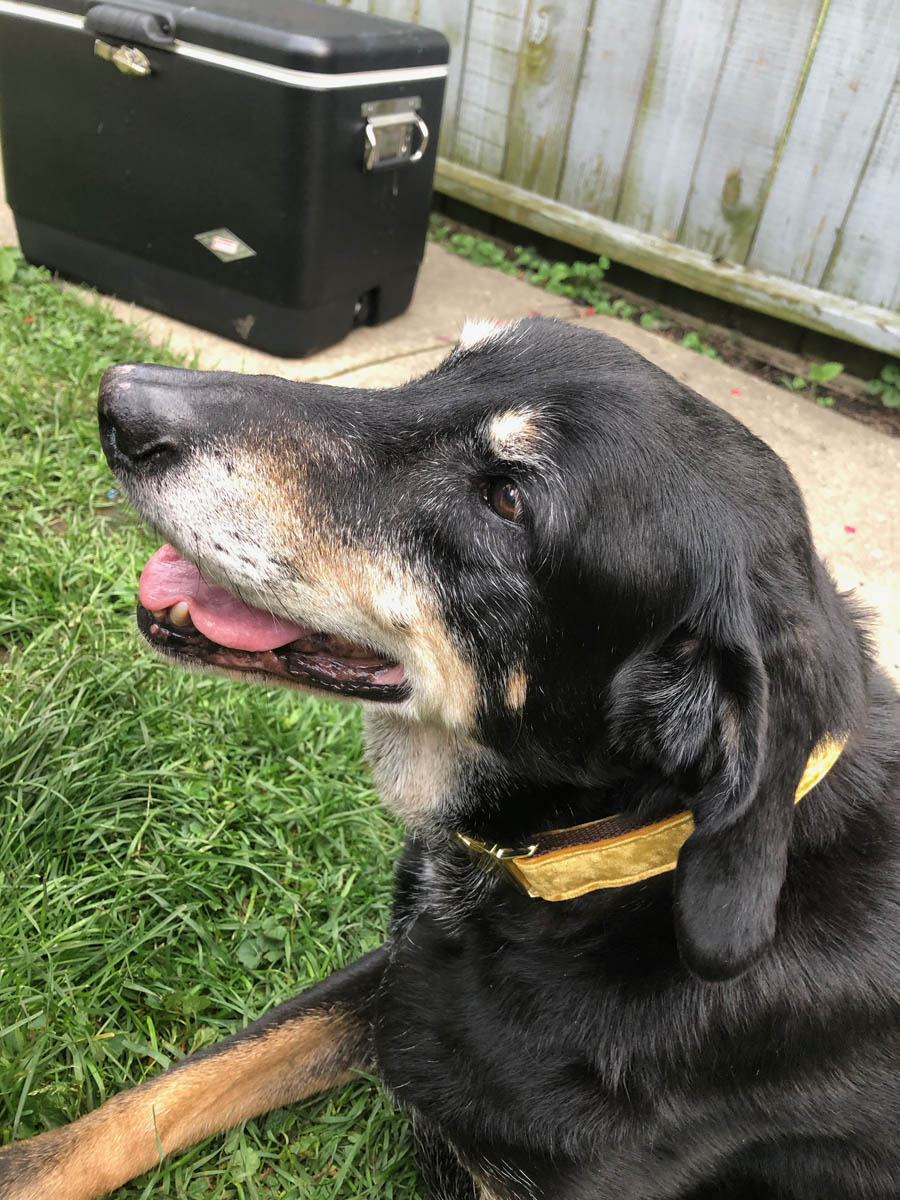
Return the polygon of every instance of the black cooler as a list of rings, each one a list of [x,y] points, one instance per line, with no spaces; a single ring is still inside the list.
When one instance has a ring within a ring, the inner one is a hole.
[[[448,53],[447,41],[437,32],[307,0],[201,0],[197,7],[145,0],[93,4],[88,0],[0,0],[0,132],[9,200],[26,257],[135,302],[277,354],[299,356],[340,340],[354,325],[379,323],[401,313],[410,301],[424,246]]]

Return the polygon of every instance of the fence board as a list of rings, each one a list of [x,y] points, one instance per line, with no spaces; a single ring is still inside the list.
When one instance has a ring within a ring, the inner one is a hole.
[[[691,173],[701,142],[739,0],[721,0],[713,6],[705,0],[666,0],[638,116],[616,219],[623,223],[674,240],[680,226],[690,184]]]
[[[419,23],[423,26],[441,31],[447,38],[450,44],[449,70],[445,91],[442,122],[438,146],[440,154],[450,155],[453,151],[457,129],[462,75],[466,58],[466,50],[469,14],[473,0],[457,0],[451,5],[442,0],[420,0]]]
[[[823,0],[756,0],[741,6],[726,55],[704,142],[693,176],[687,208],[678,236],[680,242],[735,262],[744,262],[766,198],[780,142]]]
[[[458,125],[460,129],[475,136],[479,136],[503,149],[505,144],[508,115],[504,113],[497,113],[481,105],[473,104],[468,100],[460,106]]]
[[[508,112],[511,93],[516,79],[518,60],[518,51],[509,49],[503,44],[504,38],[493,42],[485,39],[480,23],[470,33],[467,46],[467,58],[465,76],[465,93],[468,99],[470,78],[476,81],[486,81],[502,85],[504,91],[505,107]]]
[[[508,120],[517,71],[518,59],[527,0],[474,0],[469,17],[464,66],[459,91],[460,126],[456,131],[453,160],[495,176],[502,172],[507,138]],[[442,7],[446,14],[451,0]],[[465,116],[466,128],[461,128]]]
[[[842,228],[835,254],[822,282],[823,288],[847,295],[864,294],[871,302],[900,310],[900,237],[897,233],[900,210],[900,77],[891,95],[874,149]]]
[[[381,16],[411,23],[419,23],[419,12],[420,4],[419,0],[375,0],[370,6]]]
[[[618,204],[623,174],[663,0],[633,0],[625,6],[616,0],[596,0],[590,24],[580,87],[576,96],[558,197],[565,204],[606,217],[613,217]]]
[[[562,167],[568,126],[580,75],[583,36],[592,0],[531,0],[518,59],[517,79],[507,133],[508,148],[504,176],[508,181],[546,195],[555,195]]]
[[[832,0],[802,99],[747,260],[749,265],[815,286],[820,283],[834,248],[836,234],[844,219],[871,149],[875,130],[894,84],[900,52],[900,7],[895,0]],[[897,239],[896,225],[889,236]]]

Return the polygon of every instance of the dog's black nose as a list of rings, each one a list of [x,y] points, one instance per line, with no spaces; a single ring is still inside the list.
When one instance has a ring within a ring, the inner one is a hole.
[[[190,384],[196,372],[147,364],[121,364],[109,368],[102,377],[99,392],[98,412],[101,440],[107,459],[114,470],[147,465],[168,466],[177,459],[193,424],[190,397]]]

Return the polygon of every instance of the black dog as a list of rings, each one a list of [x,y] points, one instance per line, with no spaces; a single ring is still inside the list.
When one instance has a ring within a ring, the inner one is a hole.
[[[612,339],[537,319],[473,332],[430,376],[390,391],[362,391],[136,365],[113,367],[102,380],[100,407],[103,448],[138,511],[170,541],[143,574],[138,621],[149,643],[176,660],[358,698],[365,705],[370,766],[384,799],[404,815],[411,833],[398,873],[394,924],[387,945],[259,1022],[74,1123],[0,1154],[0,1194],[9,1198],[89,1197],[116,1185],[202,1135],[343,1080],[372,1058],[399,1103],[411,1112],[432,1197],[520,1200],[647,1200],[773,1197],[795,1200],[887,1200],[900,1194],[900,824],[896,693],[874,669],[858,619],[814,553],[801,497],[783,463],[740,424]]]

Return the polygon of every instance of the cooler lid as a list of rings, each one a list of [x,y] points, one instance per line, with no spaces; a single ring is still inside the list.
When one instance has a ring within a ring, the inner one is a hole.
[[[415,25],[311,0],[219,0],[203,0],[200,4],[188,6],[157,0],[0,0],[0,13],[45,21],[54,12],[79,17],[100,6],[140,17],[148,14],[161,18],[175,49],[180,42],[290,69],[319,74],[338,74],[445,66],[449,57],[449,44],[441,33]]]

